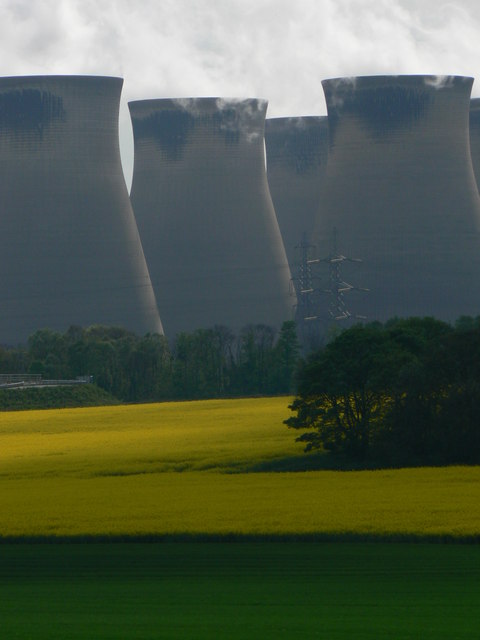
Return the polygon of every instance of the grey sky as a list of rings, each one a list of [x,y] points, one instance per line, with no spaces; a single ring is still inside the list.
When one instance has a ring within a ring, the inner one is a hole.
[[[125,79],[121,111],[121,145],[126,177],[129,184],[132,170],[132,140],[127,101],[145,98],[203,96],[263,97],[269,100],[268,116],[326,114],[321,82],[323,78],[355,75],[419,73],[446,75],[470,75],[479,78],[474,84],[473,97],[480,97],[480,9],[477,0],[446,2],[439,0],[0,0],[0,75],[61,74],[119,75]]]

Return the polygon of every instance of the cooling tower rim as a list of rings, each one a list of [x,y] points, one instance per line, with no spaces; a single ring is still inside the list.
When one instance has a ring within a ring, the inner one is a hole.
[[[470,111],[475,110],[480,110],[480,98],[472,98],[470,101]]]
[[[104,79],[110,79],[123,80],[123,77],[97,74],[27,74],[25,75],[18,75],[0,76],[0,80],[7,80],[12,79],[27,80],[31,79],[35,80],[42,79],[61,79],[70,78],[74,79],[79,78]]]
[[[246,107],[249,105],[257,105],[258,110],[262,110],[266,112],[268,105],[268,100],[264,98],[256,98],[213,96],[200,96],[196,97],[180,97],[154,98],[134,100],[128,102],[128,106],[131,112],[143,109],[169,110],[174,109],[183,109],[187,111],[198,111],[202,112],[221,109],[225,107],[238,106]]]
[[[0,87],[17,86],[46,83],[57,84],[57,83],[64,84],[70,81],[77,83],[87,83],[91,84],[96,83],[106,84],[107,83],[116,84],[122,86],[124,81],[123,77],[115,76],[111,76],[84,74],[40,74],[36,75],[0,76]]]
[[[380,75],[369,75],[349,76],[326,78],[321,81],[323,88],[333,86],[337,88],[348,87],[352,88],[358,83],[365,86],[376,86],[385,84],[391,86],[398,84],[408,84],[418,86],[424,85],[439,89],[456,84],[466,83],[473,84],[474,78],[471,76],[440,74],[400,74]]]
[[[304,125],[327,124],[328,120],[328,115],[309,115],[307,116],[291,116],[275,117],[267,118],[265,122],[267,126],[279,127],[298,124],[299,125],[306,124]]]

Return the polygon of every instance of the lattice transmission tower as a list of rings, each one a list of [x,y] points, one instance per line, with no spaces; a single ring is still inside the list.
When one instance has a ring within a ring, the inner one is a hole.
[[[367,317],[354,314],[347,307],[345,299],[345,294],[354,291],[368,292],[369,289],[352,285],[344,280],[341,273],[341,267],[344,262],[359,263],[363,261],[358,258],[351,258],[339,253],[337,242],[337,231],[334,227],[332,238],[330,251],[328,256],[324,258],[317,258],[309,260],[309,266],[327,263],[329,272],[328,281],[329,281],[328,288],[321,291],[329,295],[328,312],[328,317],[336,322],[351,318],[356,319],[364,319]]]

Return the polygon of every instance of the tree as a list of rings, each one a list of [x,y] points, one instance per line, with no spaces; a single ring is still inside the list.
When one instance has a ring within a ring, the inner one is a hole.
[[[181,333],[177,335],[174,347],[173,386],[175,396],[179,398],[200,398],[217,397],[224,394],[228,386],[228,371],[230,367],[231,349],[233,337],[229,330],[222,326],[216,326],[211,329],[199,329],[191,333]]]
[[[477,317],[467,329],[466,322],[455,324],[455,330],[448,335],[433,367],[443,372],[443,392],[438,395],[437,404],[438,408],[433,443],[437,459],[442,463],[480,463],[480,325]]]
[[[443,399],[450,393],[451,375],[447,345],[453,330],[449,324],[433,318],[420,318],[398,319],[387,322],[385,326],[390,338],[401,350],[403,357],[403,363],[394,374],[394,401],[385,420],[383,435],[383,455],[395,462],[407,462],[411,464],[433,462],[437,459],[439,448],[439,415]]]
[[[70,377],[70,370],[68,365],[67,344],[64,336],[57,332],[47,329],[40,329],[30,336],[28,340],[28,349],[31,360],[30,369],[30,373],[40,373],[46,378],[55,379]]]
[[[287,426],[307,431],[297,439],[307,443],[307,450],[317,448],[344,453],[361,460],[368,457],[384,464],[423,464],[478,463],[480,459],[480,323],[464,317],[453,329],[449,324],[432,318],[411,318],[403,320],[394,319],[384,325],[376,324],[354,327],[342,333],[324,348],[314,354],[301,366],[297,396],[290,407],[297,415],[286,420]]]
[[[0,346],[0,373],[4,374],[15,373],[25,373],[28,369],[30,363],[28,353],[25,348],[21,347],[17,348],[7,348]]]
[[[159,400],[171,397],[171,378],[172,360],[167,341],[164,336],[157,334],[148,334],[136,342],[134,347],[130,352],[126,363],[129,374],[129,399],[134,401],[145,400]]]
[[[308,429],[297,440],[307,443],[306,450],[321,448],[335,452],[341,452],[361,459],[365,458],[376,431],[380,427],[391,400],[389,392],[388,374],[398,363],[397,355],[381,325],[372,324],[364,327],[359,324],[342,333],[324,348],[311,355],[300,369],[297,396],[289,408],[298,414],[285,421],[288,426],[295,429]]]
[[[294,378],[299,360],[300,347],[297,334],[295,321],[285,321],[282,325],[279,336],[274,348],[272,368],[273,390],[276,393],[292,393],[294,388]]]
[[[127,400],[132,399],[130,395],[131,378],[133,373],[129,366],[131,355],[134,350],[139,339],[131,332],[120,327],[98,325],[94,325],[82,331],[74,330],[69,330],[66,335],[70,336],[71,342],[68,348],[68,355],[71,372],[73,376],[86,375],[91,375],[95,383],[102,388],[120,399]]]
[[[236,373],[236,390],[242,394],[248,395],[255,394],[266,394],[271,393],[272,357],[275,333],[272,327],[262,324],[244,326],[241,330],[237,344]]]

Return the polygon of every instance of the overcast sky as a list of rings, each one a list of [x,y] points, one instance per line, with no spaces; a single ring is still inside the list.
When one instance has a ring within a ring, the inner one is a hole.
[[[259,97],[269,99],[268,117],[327,113],[320,80],[330,77],[383,74],[410,74],[469,75],[477,77],[472,96],[480,97],[480,10],[478,0],[447,2],[440,0],[0,0],[0,75],[65,74],[116,75],[124,78],[120,123],[122,155],[127,182],[131,179],[133,147],[127,101],[135,99],[199,96]]]

